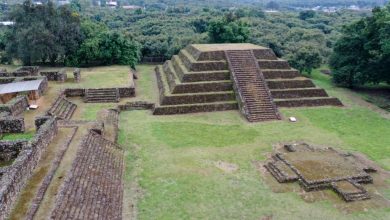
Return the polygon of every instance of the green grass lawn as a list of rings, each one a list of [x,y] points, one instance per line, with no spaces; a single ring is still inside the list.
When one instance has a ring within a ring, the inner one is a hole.
[[[36,133],[31,132],[27,132],[25,133],[21,133],[7,134],[3,134],[0,138],[0,140],[12,141],[16,140],[20,140],[22,139],[27,140],[32,139],[35,134]]]
[[[342,108],[336,107],[281,109],[282,114],[286,117],[291,116],[297,117],[299,123],[291,123],[286,120],[251,124],[241,117],[238,111],[232,111],[196,114],[167,116],[153,116],[149,111],[134,111],[121,113],[119,142],[126,148],[126,187],[125,211],[131,206],[129,202],[136,191],[141,194],[136,205],[139,219],[260,219],[266,216],[271,216],[275,219],[387,219],[390,214],[390,208],[378,208],[346,214],[334,207],[330,201],[324,200],[308,204],[295,192],[273,193],[264,178],[254,165],[253,161],[263,161],[267,153],[271,152],[273,144],[280,142],[300,141],[329,146],[353,152],[361,152],[384,168],[390,171],[390,121],[355,100],[362,100],[345,89],[335,88],[328,77],[315,71],[312,76],[316,84],[327,89],[329,94],[340,98],[346,106]],[[137,83],[137,91],[146,100],[155,100],[156,94],[152,68],[143,65],[141,73],[147,79]],[[224,172],[214,165],[218,160],[238,165],[240,169],[231,173]],[[381,189],[380,193],[390,199],[390,191]],[[140,190],[134,190],[134,184],[139,184]]]

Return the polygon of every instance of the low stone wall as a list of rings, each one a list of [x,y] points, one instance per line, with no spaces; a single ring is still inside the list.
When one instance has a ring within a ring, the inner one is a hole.
[[[9,77],[11,74],[7,72],[0,72],[0,77]]]
[[[12,71],[12,75],[16,77],[33,76],[38,76],[39,71],[39,67],[37,66],[23,66],[21,67],[20,67],[13,72]]]
[[[83,88],[67,88],[67,90],[66,88],[64,92],[66,96],[67,97],[81,97],[85,96],[85,89]]]
[[[35,124],[36,130],[39,130],[41,127],[43,125],[49,120],[53,117],[50,116],[39,116],[35,118]]]
[[[4,77],[3,79],[3,76],[0,76],[1,77],[0,80],[0,84],[5,84],[13,82],[16,78],[14,77]]]
[[[23,133],[25,130],[25,125],[24,118],[17,118],[11,117],[7,117],[5,118],[0,118],[0,133]]]
[[[0,180],[0,219],[6,219],[10,212],[20,192],[26,184],[27,180],[31,177],[32,173],[41,157],[42,153],[46,151],[47,147],[56,135],[58,131],[56,119],[52,118],[42,125],[33,139],[29,141],[22,151],[19,154],[11,166],[7,167]]]
[[[46,71],[40,72],[41,77],[42,76],[46,76],[48,80],[48,81],[52,81],[65,82],[67,78],[67,75],[65,69],[61,69],[63,70],[55,71]]]
[[[84,97],[86,93],[86,89],[84,88],[68,88],[64,90],[64,95],[65,93],[66,97]],[[135,88],[129,87],[119,87],[118,89],[120,98],[133,97],[135,96]]]
[[[0,111],[8,112],[13,116],[17,116],[24,112],[27,108],[29,105],[28,101],[27,96],[18,96],[16,97],[7,103],[5,104],[0,105]]]
[[[124,105],[119,105],[118,108],[119,111],[123,111],[140,110],[153,110],[155,108],[155,104],[153,103],[146,102],[142,101],[138,101],[134,102],[129,102]]]
[[[120,98],[133,97],[135,96],[135,88],[131,87],[119,87],[118,90],[119,90],[119,94]]]
[[[0,141],[0,161],[9,161],[15,159],[26,145],[27,145],[28,141],[26,140],[17,140],[15,141]]]

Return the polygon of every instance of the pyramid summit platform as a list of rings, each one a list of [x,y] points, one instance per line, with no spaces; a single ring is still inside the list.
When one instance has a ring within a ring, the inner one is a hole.
[[[281,118],[277,107],[301,107],[330,105],[341,106],[341,102],[336,98],[329,97],[325,90],[316,87],[310,79],[301,76],[298,71],[290,67],[287,61],[278,58],[270,48],[244,43],[246,44],[197,44],[189,45],[162,65],[156,67],[156,72],[160,98],[160,103],[155,109],[154,114],[159,115],[215,111],[239,109],[242,114],[251,122],[271,120],[276,120]]]

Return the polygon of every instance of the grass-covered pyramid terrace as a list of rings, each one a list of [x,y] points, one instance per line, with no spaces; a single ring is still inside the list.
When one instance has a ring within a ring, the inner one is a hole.
[[[162,65],[156,67],[156,72],[160,98],[160,103],[155,109],[154,114],[160,115],[229,110],[239,109],[249,121],[259,121],[280,119],[278,107],[302,107],[330,105],[341,106],[342,104],[337,98],[329,97],[325,90],[316,87],[310,79],[301,76],[298,71],[290,67],[287,61],[277,58],[271,49],[251,44],[192,44],[181,50],[179,54],[174,56]]]

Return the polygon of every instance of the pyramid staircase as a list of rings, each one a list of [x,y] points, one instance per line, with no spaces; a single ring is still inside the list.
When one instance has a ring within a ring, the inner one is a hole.
[[[335,106],[342,106],[341,102],[336,98],[329,97],[325,90],[316,87],[311,80],[301,76],[297,70],[291,68],[287,61],[277,58],[271,49],[251,44],[192,44],[181,50],[179,54],[174,56],[163,64],[156,67],[156,72],[160,101],[154,110],[154,114],[160,115],[229,110],[241,109],[249,121],[258,121],[279,119],[277,107],[302,107],[330,105]]]
[[[120,98],[119,91],[117,88],[104,88],[102,89],[86,89],[85,100],[86,103],[114,103],[119,102]]]
[[[239,100],[241,110],[246,117],[251,122],[256,122],[268,120],[276,120],[281,119],[277,108],[273,102],[272,98],[267,85],[254,56],[252,50],[232,50],[225,52],[234,83],[234,88]]]
[[[70,120],[75,111],[77,107],[77,105],[71,102],[64,97],[62,96],[60,96],[47,112],[48,114],[64,120]]]

